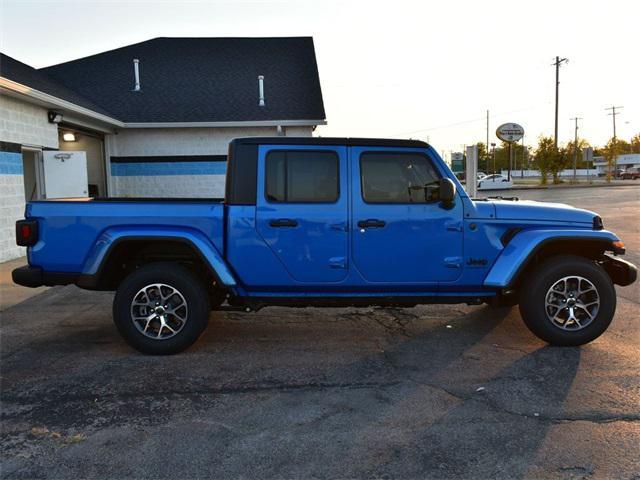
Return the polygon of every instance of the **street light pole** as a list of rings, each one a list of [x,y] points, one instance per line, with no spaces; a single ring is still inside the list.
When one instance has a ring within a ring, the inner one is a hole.
[[[485,144],[487,152],[488,154],[489,144],[489,111],[487,108],[486,115],[486,144]]]
[[[521,172],[521,178],[524,178],[524,172],[526,157],[527,152],[526,150],[524,138],[524,136],[523,134],[522,141],[522,153]]]
[[[508,142],[508,154],[509,158],[508,171],[508,180],[511,181],[511,176],[512,156],[512,146],[513,142],[509,141],[511,142]]]
[[[553,65],[555,65],[556,69],[555,71],[556,73],[555,98],[555,119],[554,140],[554,144],[556,151],[558,146],[558,122],[559,100],[559,73],[560,67],[562,63],[568,63],[568,58],[562,58],[562,59],[558,56],[556,56],[556,59]]]
[[[496,145],[495,143],[491,143],[492,150],[493,164],[493,174],[497,173],[496,172],[496,164],[495,149]]]

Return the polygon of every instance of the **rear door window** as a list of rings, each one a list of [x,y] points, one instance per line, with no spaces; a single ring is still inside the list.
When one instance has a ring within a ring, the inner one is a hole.
[[[282,150],[269,152],[266,158],[266,180],[265,193],[267,201],[274,203],[333,203],[337,201],[339,196],[339,161],[336,153],[328,151],[288,151]]]

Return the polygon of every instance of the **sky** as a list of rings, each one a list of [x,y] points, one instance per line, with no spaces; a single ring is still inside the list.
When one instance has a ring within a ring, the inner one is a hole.
[[[579,136],[597,147],[612,137],[612,118],[604,108],[623,105],[617,118],[617,137],[628,139],[640,131],[640,1],[531,0],[527,2],[481,1],[309,1],[138,1],[0,0],[0,51],[35,67],[43,67],[161,36],[215,37],[220,36],[313,36],[315,45],[328,125],[319,127],[315,135],[414,138],[428,141],[440,152],[461,151],[464,145],[486,140],[486,110],[490,110],[490,142],[497,142],[495,131],[500,123],[517,122],[525,128],[525,144],[534,146],[539,135],[553,135],[554,121],[555,70],[552,65],[556,55],[570,60],[560,68],[559,142],[564,143],[574,138],[574,117],[579,117]]]

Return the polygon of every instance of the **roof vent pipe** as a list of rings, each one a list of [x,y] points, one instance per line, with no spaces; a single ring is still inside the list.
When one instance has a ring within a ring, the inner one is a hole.
[[[263,74],[258,76],[259,94],[259,105],[260,107],[264,107],[265,105],[264,90],[264,78]]]
[[[133,59],[134,74],[135,82],[134,88],[133,91],[140,91],[141,89],[140,83],[139,68],[139,59]]]

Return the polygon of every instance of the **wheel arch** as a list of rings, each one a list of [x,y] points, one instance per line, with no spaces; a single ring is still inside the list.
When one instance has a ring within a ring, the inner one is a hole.
[[[220,254],[206,237],[199,232],[179,231],[135,231],[113,230],[103,233],[96,242],[85,263],[83,271],[76,283],[83,288],[99,290],[114,290],[123,277],[139,266],[158,261],[173,261],[184,264],[204,276],[208,276],[217,284],[223,287],[233,287],[236,283],[232,272]]]
[[[514,289],[525,276],[543,260],[555,255],[569,254],[583,257],[593,260],[601,259],[606,251],[617,251],[613,244],[619,239],[612,233],[604,230],[596,231],[587,230],[579,231],[547,231],[525,230],[513,236],[493,265],[486,277],[484,282],[484,286],[505,289]]]

